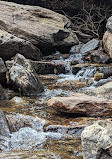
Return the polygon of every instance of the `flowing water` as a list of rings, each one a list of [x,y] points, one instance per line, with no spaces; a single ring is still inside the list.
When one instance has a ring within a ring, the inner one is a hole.
[[[40,78],[44,86],[45,86],[44,91],[42,94],[36,97],[32,98],[21,97],[19,94],[11,92],[9,97],[13,99],[8,100],[0,101],[0,109],[4,111],[10,128],[10,137],[0,136],[0,147],[1,151],[0,156],[1,159],[43,159],[82,159],[82,149],[80,137],[81,133],[85,126],[87,126],[93,123],[99,119],[95,118],[90,118],[79,116],[75,114],[71,114],[59,113],[47,106],[47,100],[52,97],[57,96],[66,96],[71,95],[80,90],[80,88],[86,88],[87,86],[86,80],[94,76],[97,70],[96,67],[84,67],[75,75],[72,74],[71,66],[71,62],[75,56],[71,55],[69,58],[64,61],[62,57],[60,58],[59,63],[60,60],[65,62],[66,66],[66,70],[67,74],[53,75],[40,75]],[[82,58],[76,57],[80,60]]]
[[[85,126],[92,124],[97,118],[92,118],[80,117],[74,114],[68,114],[58,113],[51,108],[47,107],[47,100],[53,96],[66,96],[74,94],[75,90],[73,90],[69,87],[63,87],[63,85],[55,87],[59,82],[63,83],[62,80],[64,81],[72,79],[73,81],[77,77],[69,73],[68,75],[51,75],[39,76],[45,86],[45,91],[39,96],[33,99],[24,97],[17,97],[20,95],[18,94],[11,100],[0,101],[0,107],[5,113],[10,126],[11,133],[10,138],[2,137],[1,138],[2,143],[0,157],[2,159],[23,159],[27,158],[28,159],[32,158],[45,159],[82,159],[82,149],[80,137],[81,132]]]

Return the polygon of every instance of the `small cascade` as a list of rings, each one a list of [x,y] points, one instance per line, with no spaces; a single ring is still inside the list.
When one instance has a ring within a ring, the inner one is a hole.
[[[65,60],[66,68],[65,67],[67,74],[71,74],[72,76],[71,63],[73,61],[74,57],[74,55],[70,55],[69,58],[68,58]]]
[[[76,78],[77,78],[81,77],[87,79],[85,78],[89,78],[93,77],[97,70],[97,68],[95,67],[84,67],[76,74]]]

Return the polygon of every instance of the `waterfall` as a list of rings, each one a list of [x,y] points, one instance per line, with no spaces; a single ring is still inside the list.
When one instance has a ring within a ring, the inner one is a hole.
[[[76,74],[76,78],[82,77],[85,78],[89,78],[93,77],[97,70],[97,68],[95,67],[84,67]]]

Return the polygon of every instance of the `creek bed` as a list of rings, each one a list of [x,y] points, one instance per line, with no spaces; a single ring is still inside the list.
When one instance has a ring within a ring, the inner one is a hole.
[[[45,130],[47,126],[52,125],[59,125],[72,127],[79,126],[87,126],[93,123],[95,123],[93,122],[99,119],[97,118],[93,118],[78,116],[74,114],[70,114],[58,113],[54,110],[53,109],[48,107],[47,104],[47,100],[53,96],[65,96],[74,94],[74,92],[78,90],[76,89],[71,89],[71,87],[63,87],[63,85],[56,88],[55,88],[57,81],[61,77],[59,77],[55,75],[49,75],[45,76],[40,76],[40,77],[42,81],[45,86],[45,92],[43,92],[40,96],[35,98],[31,98],[21,97],[22,98],[24,102],[15,102],[10,100],[0,101],[0,109],[1,109],[5,112],[6,116],[9,115],[21,114],[28,115],[35,117],[38,117],[46,120],[48,123],[44,128]],[[73,135],[68,135],[64,137],[55,139],[53,138],[47,138],[46,142],[40,147],[36,147],[30,150],[24,151],[26,150],[13,150],[2,152],[0,154],[0,158],[3,159],[13,159],[18,158],[23,159],[27,158],[27,159],[31,158],[46,159],[54,158],[52,159],[82,159],[82,150],[80,137],[76,135],[76,136],[72,134]],[[19,95],[20,94],[16,94],[16,96]]]

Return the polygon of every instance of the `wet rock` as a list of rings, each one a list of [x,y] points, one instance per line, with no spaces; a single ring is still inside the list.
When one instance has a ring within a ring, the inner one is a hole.
[[[50,62],[44,61],[31,61],[32,64],[34,69],[35,69],[36,73],[39,74],[43,75],[48,74],[59,74],[67,72],[66,71],[65,69],[66,65],[65,67],[65,62],[59,60],[55,60]]]
[[[98,87],[103,85],[111,81],[112,81],[112,78],[108,78],[106,79],[102,79],[97,82],[96,82],[91,86],[95,87]]]
[[[92,40],[88,42],[81,47],[80,52],[83,54],[89,52],[87,51],[96,50],[94,49],[98,48],[99,44],[99,41],[96,39],[92,39]]]
[[[13,115],[9,114],[11,115],[6,115],[7,121],[8,121],[11,132],[19,131],[19,129],[25,127],[29,127],[36,130],[37,131],[43,131],[44,126],[49,123],[45,120],[38,117],[35,117],[27,115],[19,114],[14,114],[16,115],[12,114]]]
[[[0,22],[0,27],[13,35],[18,36],[16,37],[21,38],[30,42],[38,48],[39,48],[44,55],[49,55],[54,50],[60,50],[64,52],[70,51],[69,50],[74,44],[78,44],[78,41],[76,35],[72,32],[69,24],[71,24],[71,23],[68,18],[60,14],[54,12],[50,10],[42,8],[37,6],[19,5],[15,3],[11,3],[0,1],[0,9],[1,7],[0,14],[0,18],[1,24]]]
[[[99,67],[98,71],[101,73],[103,73],[105,78],[107,78],[111,76],[112,76],[112,66],[110,65],[111,66],[107,65],[105,66]]]
[[[112,100],[109,100],[111,101],[102,98],[98,98],[93,96],[90,96],[83,94],[78,93],[73,96],[65,97],[54,97],[48,100],[48,106],[52,107],[59,112],[73,113],[78,114],[89,116],[96,116],[96,117],[98,116],[109,117],[107,116],[111,117],[112,115]]]
[[[10,135],[9,125],[8,125],[6,117],[4,114],[2,110],[0,110],[0,137],[1,135],[4,136],[9,137]]]
[[[31,43],[28,41],[17,37],[7,32],[2,29],[2,31],[0,28],[0,57],[2,57],[5,61],[10,59],[18,53],[22,54],[23,55],[27,58],[35,60],[39,60],[40,58],[40,54],[41,56],[39,49]]]
[[[46,135],[43,133],[39,132],[39,133],[35,130],[28,127],[24,127],[26,128],[22,128],[17,132],[15,132],[11,134],[10,145],[9,149],[16,150],[29,150],[35,147],[35,148],[38,147],[42,147],[46,140]]]
[[[97,71],[94,76],[94,80],[96,81],[100,81],[99,80],[104,78],[104,74],[102,73],[100,73]]]
[[[0,100],[3,100],[8,98],[8,96],[6,92],[0,84]]]
[[[46,127],[46,131],[49,132],[54,132],[62,134],[64,136],[71,135],[77,137],[81,137],[81,134],[84,129],[85,126],[74,126],[70,127],[72,126],[57,125],[50,125]]]
[[[92,125],[88,127],[86,127],[82,133],[81,137],[83,149],[83,155],[84,159],[111,159],[112,157],[112,121],[110,120],[102,120],[98,121]]]
[[[42,84],[39,79],[35,71],[28,60],[22,55],[18,54],[15,57],[13,65],[9,71],[10,75],[10,81],[11,79],[13,89],[21,93],[21,94],[26,96],[37,95],[37,94],[42,92],[43,91],[43,87]]]
[[[0,60],[0,83],[5,86],[6,84],[6,73],[7,69],[3,60],[2,59],[1,57]]]
[[[99,87],[91,89],[85,90],[83,92],[89,95],[95,96],[103,98],[111,99],[112,101],[112,82],[109,82]]]

